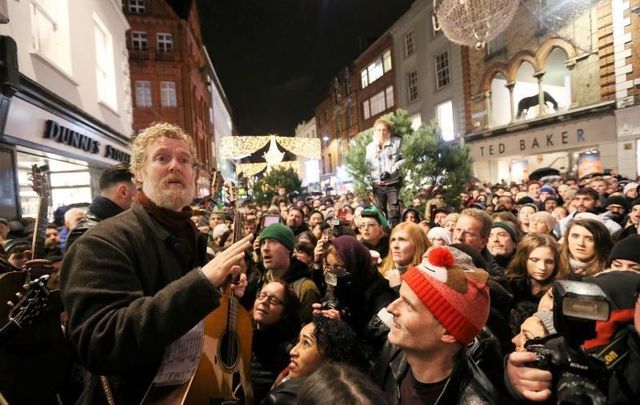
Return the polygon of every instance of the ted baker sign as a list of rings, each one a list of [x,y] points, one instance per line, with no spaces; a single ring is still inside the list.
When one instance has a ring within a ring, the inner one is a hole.
[[[557,125],[493,137],[485,140],[470,141],[468,142],[473,160],[484,160],[492,157],[535,154],[570,149],[575,147],[588,146],[616,139],[615,117],[607,116],[598,119],[578,120],[573,123],[562,125]]]

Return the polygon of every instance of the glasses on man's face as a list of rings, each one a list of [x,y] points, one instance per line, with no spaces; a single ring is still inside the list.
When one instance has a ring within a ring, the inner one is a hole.
[[[262,301],[266,300],[267,303],[271,305],[282,305],[283,301],[275,296],[276,295],[271,295],[267,293],[262,291],[262,292],[258,293],[256,299],[256,300],[260,300]]]

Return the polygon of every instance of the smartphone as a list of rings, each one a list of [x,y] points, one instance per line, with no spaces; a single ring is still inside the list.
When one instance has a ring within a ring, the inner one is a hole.
[[[262,228],[264,228],[272,224],[279,223],[282,221],[282,217],[279,215],[269,214],[271,215],[267,215],[263,216],[262,221]]]

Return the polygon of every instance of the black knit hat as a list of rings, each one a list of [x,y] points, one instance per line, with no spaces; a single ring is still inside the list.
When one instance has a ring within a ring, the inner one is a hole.
[[[621,240],[616,243],[613,247],[609,255],[609,260],[612,261],[618,259],[628,260],[640,264],[640,249],[638,248],[640,245],[640,234],[632,234]]]
[[[632,208],[637,205],[640,205],[640,198],[638,198],[634,200],[630,203],[629,208]]]
[[[613,204],[619,205],[626,209],[628,209],[628,203],[627,199],[623,196],[619,195],[614,195],[607,198],[605,203],[605,207],[606,207]]]

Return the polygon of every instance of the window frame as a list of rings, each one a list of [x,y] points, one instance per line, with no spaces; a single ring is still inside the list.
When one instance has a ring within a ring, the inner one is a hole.
[[[149,80],[136,80],[134,83],[135,91],[134,89],[135,95],[136,107],[143,108],[149,108],[153,107],[152,82]],[[140,90],[144,90],[144,94],[138,91]],[[149,84],[147,86],[143,84]],[[141,103],[141,99],[143,102]],[[147,101],[148,99],[148,105]]]
[[[404,56],[407,57],[411,56],[415,53],[414,38],[414,30],[411,30],[404,34]]]
[[[161,106],[167,108],[177,108],[177,96],[176,81],[161,81],[160,84]]]
[[[68,0],[58,0],[53,7],[53,2],[46,3],[46,0],[28,0],[31,26],[31,48],[30,52],[39,56],[59,70],[70,78],[72,74],[72,61],[70,44],[68,4]],[[45,28],[43,24],[44,21],[48,24]]]
[[[132,50],[139,51],[147,51],[149,43],[148,38],[148,31],[131,31],[131,46]]]
[[[146,5],[145,0],[127,0],[127,8],[129,12],[129,13],[136,14],[144,14],[146,11]]]
[[[451,83],[449,57],[449,49],[445,49],[440,52],[434,55],[434,65],[435,79],[436,89],[439,90],[447,86]],[[439,58],[444,55],[446,56],[446,63],[443,67],[439,68]],[[441,77],[446,79],[446,83],[441,83]]]
[[[412,103],[420,99],[419,90],[419,83],[418,72],[416,68],[406,74],[407,94],[407,102]],[[416,96],[412,97],[412,95],[414,92]]]
[[[173,40],[173,34],[168,32],[157,32],[156,35],[156,51],[159,53],[168,53],[174,51]]]
[[[96,62],[96,85],[98,100],[117,112],[118,102],[116,89],[117,87],[115,73],[114,51],[113,38],[110,32],[98,16],[94,12],[93,16],[95,40]],[[102,34],[103,46],[102,52],[100,50],[98,34]]]

